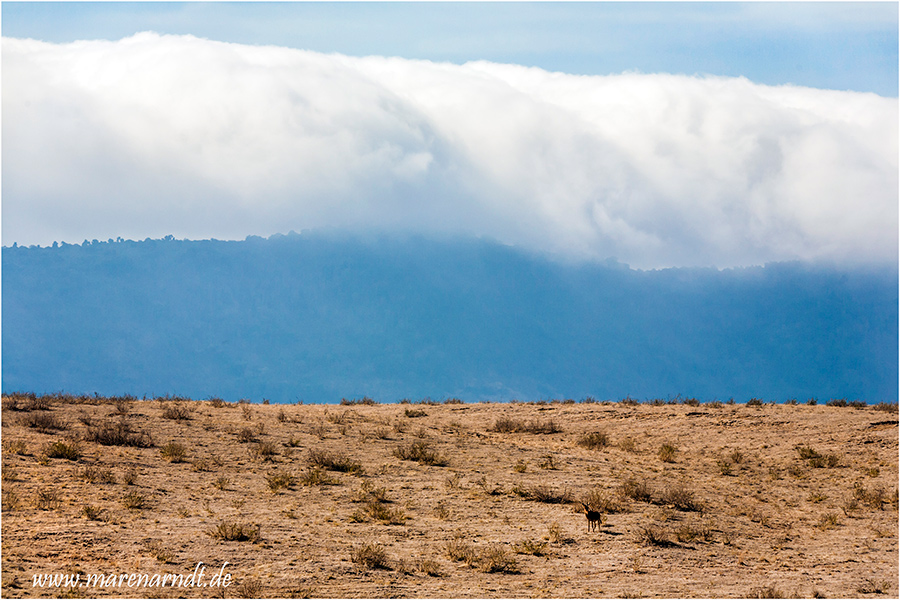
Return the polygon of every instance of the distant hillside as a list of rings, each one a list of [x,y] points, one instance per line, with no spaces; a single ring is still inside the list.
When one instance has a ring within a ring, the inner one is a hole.
[[[382,401],[456,396],[469,401],[593,396],[602,399],[695,396],[703,400],[842,398],[897,402],[898,392],[898,281],[896,272],[848,272],[796,263],[720,271],[709,269],[632,270],[622,264],[564,265],[483,240],[357,237],[319,232],[233,242],[158,240],[93,243],[45,248],[12,247],[2,249],[2,390],[17,391],[152,395],[177,394],[200,398],[325,402],[366,395]]]

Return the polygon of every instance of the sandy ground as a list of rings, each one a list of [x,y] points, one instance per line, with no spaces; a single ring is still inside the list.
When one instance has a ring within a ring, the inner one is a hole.
[[[898,597],[898,436],[896,411],[830,406],[591,403],[279,405],[233,404],[208,401],[4,398],[2,418],[2,596],[11,597]],[[79,575],[78,588],[34,587],[35,574]],[[193,587],[141,586],[167,574],[181,575],[180,583],[194,572]],[[580,502],[585,501],[601,520],[592,531]],[[215,574],[230,575],[229,585],[210,586]]]

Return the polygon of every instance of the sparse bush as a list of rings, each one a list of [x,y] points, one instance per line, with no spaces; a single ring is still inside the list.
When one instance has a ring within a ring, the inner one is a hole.
[[[547,552],[548,542],[542,541],[536,541],[527,539],[516,544],[514,548],[517,554],[521,554],[539,556],[544,556]]]
[[[395,448],[393,452],[394,456],[403,460],[409,460],[418,462],[422,464],[434,466],[445,466],[449,463],[445,458],[438,453],[425,441],[417,440],[405,445],[400,445]]]
[[[427,416],[427,411],[420,409],[405,409],[404,413],[406,417],[411,418],[415,418]]]
[[[431,577],[443,577],[444,575],[440,564],[437,560],[429,558],[422,558],[419,564],[419,567],[422,572]]]
[[[651,502],[653,493],[651,485],[645,480],[637,480],[633,478],[627,478],[620,486],[620,490],[621,494],[628,498],[642,502]]]
[[[618,443],[618,447],[622,450],[634,453],[638,451],[637,450],[636,442],[632,437],[628,437],[621,439]]]
[[[378,404],[370,397],[365,396],[361,399],[357,399],[347,400],[346,398],[342,398],[340,405],[374,405]]]
[[[125,508],[135,510],[143,509],[148,507],[148,500],[145,494],[133,490],[123,496],[120,501]]]
[[[39,412],[35,413],[31,413],[22,417],[21,422],[24,426],[37,430],[42,433],[48,433],[52,431],[60,431],[69,429],[69,423],[52,413],[44,412]]]
[[[257,438],[257,433],[252,428],[248,427],[244,427],[238,432],[237,437],[239,443],[246,443],[255,442]]]
[[[363,568],[368,570],[375,569],[392,570],[390,564],[386,551],[380,544],[374,543],[366,543],[353,548],[351,552],[351,561]]]
[[[665,529],[655,524],[651,524],[640,528],[637,535],[639,543],[653,546],[666,547],[674,545]]]
[[[144,431],[134,431],[127,422],[122,420],[112,423],[104,423],[88,427],[85,437],[87,441],[98,443],[105,446],[120,446],[148,448],[153,446],[152,438],[148,432]]]
[[[585,434],[578,439],[577,445],[584,447],[591,450],[594,450],[606,447],[609,443],[609,436],[604,432],[595,431],[590,433]]]
[[[160,453],[163,458],[169,462],[174,463],[179,463],[184,462],[186,455],[186,449],[182,444],[175,442],[169,442],[160,448]]]
[[[27,455],[27,446],[25,440],[3,440],[3,448],[7,453],[17,455]]]
[[[92,465],[86,465],[76,472],[76,476],[90,483],[102,483],[113,484],[117,481],[114,472],[107,468],[102,468]]]
[[[785,597],[782,592],[777,589],[773,584],[765,587],[753,588],[747,597],[747,598],[768,599],[780,599]]]
[[[659,450],[658,453],[659,458],[664,462],[669,463],[674,463],[677,452],[677,448],[672,445],[667,443],[662,445]]]
[[[881,510],[887,501],[886,493],[883,487],[879,486],[875,486],[871,488],[867,487],[860,482],[856,482],[853,489],[852,498],[867,505],[871,508]]]
[[[262,598],[264,594],[262,594],[264,587],[261,581],[257,578],[249,578],[242,581],[234,590],[235,595],[240,598]]]
[[[892,585],[890,581],[879,581],[869,578],[867,578],[861,585],[857,587],[857,592],[863,594],[888,594]]]
[[[840,519],[838,514],[834,513],[827,513],[821,517],[817,525],[820,529],[826,530],[834,528],[840,525]]]
[[[322,467],[310,467],[299,477],[298,481],[301,485],[308,486],[335,485],[340,482],[328,474]]]
[[[256,543],[260,541],[261,537],[260,533],[261,529],[260,525],[256,524],[241,523],[233,521],[221,520],[215,527],[208,530],[207,534],[216,539],[227,541],[249,541],[252,543]]]
[[[751,398],[751,399],[747,401],[746,406],[751,407],[758,407],[763,405],[763,401],[761,399],[755,398]]]
[[[19,507],[19,497],[16,489],[6,485],[5,488],[2,492],[2,512],[16,511]]]
[[[178,421],[190,420],[191,416],[191,411],[187,406],[178,403],[174,404],[170,404],[165,407],[162,412],[162,418]]]
[[[619,513],[625,510],[619,500],[602,489],[594,488],[583,496],[581,501],[592,510],[607,514]]]
[[[457,537],[452,539],[446,543],[445,548],[448,557],[452,560],[458,562],[465,562],[470,565],[474,564],[477,560],[477,553],[472,545]]]
[[[128,468],[125,472],[123,476],[123,483],[128,486],[133,485],[136,483],[138,472],[136,468],[132,466]]]
[[[103,510],[99,507],[92,505],[84,505],[81,512],[84,517],[89,520],[94,521],[98,521],[102,519],[102,514]]]
[[[342,453],[316,449],[310,449],[308,460],[311,466],[317,466],[334,471],[361,475],[363,471],[362,464],[354,460]]]
[[[566,490],[559,492],[547,485],[539,485],[528,488],[513,487],[512,492],[526,499],[542,503],[559,504],[569,503],[572,501],[570,493]]]
[[[274,457],[278,455],[278,449],[274,442],[268,441],[260,441],[250,448],[250,455],[254,460],[273,461]]]
[[[518,564],[514,556],[511,556],[501,545],[492,545],[481,552],[478,558],[479,567],[483,572],[490,573],[506,573],[511,574],[518,573]]]
[[[843,399],[831,399],[826,402],[826,406],[833,407],[844,407],[848,406],[847,400],[842,398]]]
[[[519,460],[513,468],[514,471],[518,473],[522,473],[526,472],[527,468],[527,462],[523,460]]]
[[[55,489],[42,489],[37,492],[35,499],[35,506],[40,510],[54,510],[58,508],[61,502],[61,498],[59,492]]]
[[[270,490],[275,493],[279,493],[283,489],[289,489],[295,484],[296,478],[290,473],[283,471],[276,471],[266,475],[267,484]]]
[[[660,503],[673,506],[677,509],[682,511],[701,512],[703,508],[702,503],[696,499],[693,491],[680,484],[667,487],[660,498]]]
[[[60,458],[73,461],[77,461],[81,455],[81,446],[76,442],[67,442],[58,440],[47,445],[44,450],[44,454],[49,458]]]
[[[898,403],[891,403],[881,402],[871,407],[875,410],[883,412],[898,414]]]
[[[539,421],[535,420],[527,422],[517,419],[503,417],[496,419],[494,426],[488,431],[499,433],[520,433],[545,434],[553,434],[562,432],[562,428],[557,423],[551,419],[547,421]]]
[[[230,482],[229,478],[225,476],[220,476],[212,483],[213,487],[222,491],[226,490]]]

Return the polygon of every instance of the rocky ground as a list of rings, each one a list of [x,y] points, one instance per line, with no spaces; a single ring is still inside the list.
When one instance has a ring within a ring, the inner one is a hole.
[[[562,402],[494,404],[424,403],[321,405],[269,405],[179,400],[16,395],[2,398],[2,597],[631,597],[898,597],[898,434],[896,404],[870,407],[816,405]],[[36,575],[78,575],[77,587],[34,586]],[[172,573],[184,584],[193,573],[193,587],[158,586]],[[602,516],[591,531],[581,502]]]

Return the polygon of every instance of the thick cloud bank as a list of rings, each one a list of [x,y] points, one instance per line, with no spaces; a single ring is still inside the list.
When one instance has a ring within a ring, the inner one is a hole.
[[[577,258],[616,257],[635,266],[742,265],[790,259],[831,260],[846,264],[896,262],[898,238],[898,100],[870,94],[758,85],[744,79],[658,75],[575,76],[516,66],[479,62],[458,65],[378,57],[359,58],[144,33],[115,42],[91,41],[58,45],[29,40],[3,39],[3,243],[48,244],[55,240],[162,237],[235,239],[321,226],[481,235],[527,248]]]

